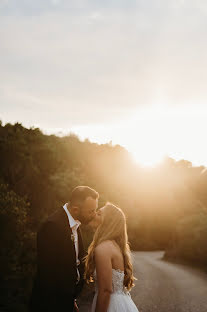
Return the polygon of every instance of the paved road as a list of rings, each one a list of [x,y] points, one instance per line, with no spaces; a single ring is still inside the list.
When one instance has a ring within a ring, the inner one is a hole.
[[[207,274],[200,270],[181,265],[168,262],[162,260],[163,252],[134,252],[133,254],[135,275],[138,279],[135,286],[132,291],[132,297],[140,312],[207,312]]]
[[[167,262],[162,259],[164,252],[160,251],[156,252],[133,252],[133,258],[135,275],[138,279],[131,293],[132,297],[140,312],[207,312],[207,274],[198,269],[195,269],[184,265]],[[87,289],[83,292],[82,299],[82,305],[80,305],[80,312],[86,312],[90,311],[90,303],[92,299],[91,292]]]

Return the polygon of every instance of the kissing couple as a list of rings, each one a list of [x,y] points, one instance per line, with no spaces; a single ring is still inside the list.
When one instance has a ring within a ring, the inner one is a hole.
[[[127,233],[125,216],[121,209],[110,203],[97,210],[99,194],[93,189],[87,186],[77,186],[72,192],[68,203],[61,207],[46,220],[41,226],[37,234],[37,272],[33,287],[30,305],[31,312],[68,312],[79,311],[76,300],[82,289],[84,282],[84,278],[88,282],[95,281],[95,293],[91,307],[91,312],[137,312],[138,310],[133,302],[129,293],[133,285],[134,279]],[[92,241],[85,256],[80,228],[80,224],[90,224],[96,230]]]

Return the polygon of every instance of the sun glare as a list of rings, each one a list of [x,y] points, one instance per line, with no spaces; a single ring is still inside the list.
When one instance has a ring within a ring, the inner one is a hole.
[[[201,134],[206,132],[206,111],[201,112],[199,111],[191,111],[189,107],[187,113],[179,108],[170,110],[169,107],[165,108],[161,105],[158,110],[158,107],[135,111],[133,115],[128,119],[123,120],[118,123],[114,123],[107,126],[104,124],[82,126],[72,129],[73,132],[78,134],[82,139],[89,138],[92,142],[96,142],[100,144],[106,143],[112,141],[112,144],[119,144],[125,147],[131,154],[134,161],[142,167],[153,167],[159,164],[163,159],[167,155],[177,160],[182,159],[187,159],[191,161],[195,164],[206,164],[206,153],[200,153],[200,142]]]
[[[206,114],[188,109],[188,115],[180,109],[175,110],[166,110],[161,105],[160,109],[142,112],[138,112],[131,121],[131,133],[133,133],[133,138],[128,141],[127,148],[132,154],[134,160],[142,167],[153,167],[159,164],[163,159],[167,155],[177,160],[186,158],[190,160],[194,163],[199,163],[199,157],[202,157],[198,155],[199,147],[199,133],[205,133],[205,118]],[[205,160],[201,160],[200,163],[206,164]],[[193,144],[194,148],[191,148]]]
[[[158,165],[163,160],[164,156],[165,155],[157,153],[149,152],[149,154],[146,150],[146,152],[134,151],[135,152],[131,152],[133,160],[141,167],[154,167]]]
[[[128,125],[129,132],[128,137],[128,142],[125,147],[130,151],[134,160],[139,166],[144,167],[153,167],[159,164],[163,159],[167,152],[166,148],[167,146],[166,129],[168,128],[169,122],[167,116],[163,116],[162,110],[161,109],[155,112],[154,110],[149,111],[139,112],[134,114],[134,116]]]

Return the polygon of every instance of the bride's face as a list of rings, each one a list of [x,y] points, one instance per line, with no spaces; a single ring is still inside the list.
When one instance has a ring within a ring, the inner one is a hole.
[[[104,207],[100,208],[96,213],[96,215],[93,219],[89,224],[93,229],[94,230],[96,230],[101,223],[102,223],[103,217],[103,213]]]

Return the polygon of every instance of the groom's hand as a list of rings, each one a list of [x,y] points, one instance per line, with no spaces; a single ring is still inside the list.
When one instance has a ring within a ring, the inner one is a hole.
[[[74,312],[79,312],[79,310],[76,300],[74,300]]]

